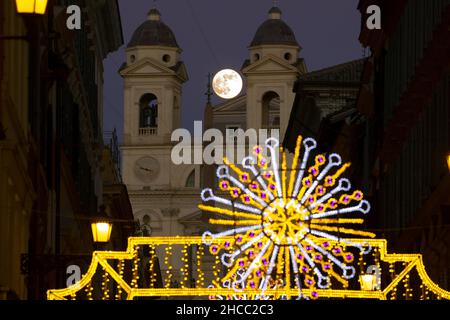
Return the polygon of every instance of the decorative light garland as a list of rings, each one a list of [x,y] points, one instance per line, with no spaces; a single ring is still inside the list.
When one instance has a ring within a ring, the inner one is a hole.
[[[84,289],[88,300],[93,300],[93,280],[97,270],[104,270],[103,292],[105,298],[109,299],[109,278],[117,283],[118,292],[115,299],[142,297],[206,297],[222,299],[288,299],[292,297],[309,299],[326,298],[395,299],[401,298],[410,299],[418,292],[423,299],[450,299],[450,292],[443,290],[427,276],[421,254],[388,254],[386,240],[372,239],[374,234],[356,229],[351,226],[360,225],[365,221],[352,215],[357,214],[367,214],[371,208],[361,191],[350,192],[350,182],[341,176],[351,164],[342,164],[339,156],[335,154],[327,155],[319,154],[309,163],[310,155],[316,147],[315,140],[299,138],[293,160],[288,170],[287,156],[283,151],[278,155],[278,141],[270,138],[265,145],[269,158],[265,158],[263,148],[255,147],[254,156],[245,158],[241,168],[227,162],[217,170],[220,191],[230,194],[228,198],[216,196],[211,188],[202,192],[203,203],[214,202],[215,206],[202,203],[199,208],[214,215],[209,222],[230,229],[216,234],[207,231],[202,237],[147,237],[129,238],[127,252],[94,252],[91,266],[78,284],[66,289],[47,291],[49,300],[76,298],[76,293]],[[139,271],[141,266],[138,251],[141,246],[149,246],[152,257],[156,254],[156,247],[165,247],[164,261],[166,273],[164,288],[155,288],[157,275],[151,258],[149,269],[151,278],[149,288],[139,288]],[[189,260],[186,256],[187,249],[197,248],[196,261],[197,273],[196,288],[186,288],[184,272],[181,288],[171,288],[173,255],[172,245],[182,245],[183,272],[189,269]],[[369,260],[363,258],[371,253],[375,265],[381,269],[381,262],[387,265],[391,279],[373,291],[354,289],[357,262],[362,275]],[[215,256],[211,285],[206,287],[203,257],[205,250],[204,243],[208,246],[209,253]],[[413,290],[410,274],[414,269],[422,282],[421,292]],[[130,261],[132,266],[130,284],[123,278],[124,261]],[[110,264],[112,260],[118,260],[118,273]],[[220,262],[225,266],[226,272],[221,278]],[[405,291],[401,296],[396,289],[402,285]],[[365,239],[353,239],[354,235]],[[300,155],[301,145],[304,150]]]
[[[181,276],[180,274],[181,280],[181,288],[185,288],[188,287],[189,279],[189,250],[188,252],[189,247],[186,243],[183,247],[181,254],[182,254],[182,258],[183,266],[180,271],[181,271]]]
[[[168,245],[165,249],[165,255],[164,262],[166,269],[166,270],[165,289],[171,288],[172,281],[173,275],[172,270],[173,268],[170,262],[170,260],[172,256],[173,251],[172,250],[172,245]]]
[[[117,273],[110,263],[114,261],[120,261],[133,263],[135,256],[135,250],[136,246],[151,245],[158,247],[166,247],[170,245],[180,245],[189,244],[191,247],[202,244],[202,237],[137,237],[129,239],[128,249],[124,252],[94,252],[91,265],[79,283],[69,288],[47,291],[48,300],[60,300],[69,299],[71,295],[85,289],[87,299],[92,300],[93,280],[96,274],[104,268],[110,276],[122,289],[125,297],[130,300],[136,297],[206,297],[210,296],[240,298],[232,288],[217,287],[213,288],[204,287],[200,288],[133,288],[131,278],[129,283]],[[329,289],[317,289],[318,297],[327,298],[368,299],[388,299],[392,297],[392,292],[402,284],[401,277],[414,271],[418,274],[420,280],[427,289],[428,298],[450,299],[450,292],[444,290],[434,283],[427,275],[421,254],[387,254],[387,240],[377,239],[365,239],[368,246],[379,249],[380,261],[389,266],[384,270],[391,270],[395,275],[390,281],[386,281],[382,289],[374,291],[363,291],[356,288],[350,289],[344,289],[336,287]],[[288,292],[281,287],[282,282],[274,283],[272,288],[267,290],[263,297],[258,289],[253,290],[248,289],[241,293],[241,297],[249,299],[256,297],[270,299],[278,299],[289,293],[292,297],[299,293],[295,287]],[[221,245],[228,241],[233,241],[233,236],[221,239],[217,239],[214,243]],[[304,296],[311,296],[312,290],[303,288]],[[395,273],[393,266],[397,266],[399,273]],[[322,244],[323,240],[318,240],[318,244]],[[335,242],[331,241],[331,245],[335,246]],[[399,295],[396,299],[402,299]]]
[[[85,291],[87,299],[88,300],[93,300],[93,292],[92,281],[89,281],[88,285],[85,287]]]
[[[119,262],[118,260],[118,271],[120,278],[122,278],[123,280],[124,272],[124,268],[125,264],[124,260],[120,260]],[[122,295],[123,291],[121,286],[118,284],[117,283],[116,290],[115,300],[120,300],[122,299]]]
[[[109,274],[105,271],[107,270],[103,269],[102,282],[101,287],[102,285],[102,300],[109,300],[110,296],[109,295]]]
[[[395,281],[394,280],[396,277],[395,269],[395,265],[392,263],[391,263],[389,268],[390,278],[391,276],[391,281]],[[397,287],[396,287],[391,291],[390,300],[397,300]]]
[[[139,266],[140,262],[139,253],[139,247],[134,248],[133,259],[132,273],[133,277],[131,282],[131,286],[134,288],[138,288],[139,284]]]
[[[199,245],[197,248],[197,253],[196,257],[197,265],[197,275],[196,286],[199,287],[204,287],[205,283],[205,281],[202,262],[202,258],[204,254],[204,249],[203,245]]]
[[[155,286],[157,279],[157,275],[155,272],[155,266],[154,262],[156,255],[156,250],[154,245],[149,245],[149,257],[150,255],[149,264],[149,275],[150,279],[149,280],[149,284],[150,288],[155,288]]]

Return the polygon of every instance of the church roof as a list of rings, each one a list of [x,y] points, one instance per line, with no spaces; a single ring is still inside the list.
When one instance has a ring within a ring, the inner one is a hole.
[[[297,68],[299,68],[303,63],[304,65],[304,58],[298,58],[296,62],[292,64],[291,65]],[[241,70],[242,70],[246,68],[251,65],[251,63],[250,59],[246,59],[243,64],[241,68]]]
[[[311,72],[300,76],[295,86],[294,90],[296,97],[291,113],[283,144],[288,150],[294,150],[296,141],[299,134],[306,134],[317,138],[320,132],[322,124],[325,123],[327,130],[339,128],[346,119],[356,120],[359,116],[356,107],[356,102],[361,84],[363,67],[366,59],[359,59],[327,68]],[[327,136],[336,136],[336,132]]]
[[[281,10],[277,7],[273,7],[269,12],[269,19],[264,22],[258,29],[251,43],[251,47],[255,46],[264,45],[286,45],[299,46],[294,33],[290,27],[281,19]]]
[[[351,82],[360,83],[365,59],[356,60],[334,66],[319,70],[307,73],[299,77],[299,81],[302,82]]]
[[[160,20],[160,12],[156,9],[152,9],[149,13],[149,19],[143,23],[137,28],[132,37],[128,45],[128,48],[138,46],[162,46],[179,48],[175,35],[172,31],[165,23]]]

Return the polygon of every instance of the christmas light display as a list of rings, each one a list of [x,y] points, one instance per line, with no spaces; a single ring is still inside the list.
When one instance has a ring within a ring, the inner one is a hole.
[[[373,233],[356,230],[345,226],[361,224],[365,220],[352,217],[353,214],[367,214],[370,210],[370,204],[363,199],[363,193],[359,191],[349,192],[351,188],[350,180],[341,177],[350,164],[343,164],[339,154],[317,155],[309,167],[310,157],[317,144],[312,138],[303,140],[299,136],[290,169],[287,165],[287,154],[282,149],[278,152],[279,142],[272,138],[268,139],[264,148],[256,145],[253,156],[245,158],[242,163],[242,169],[224,160],[225,165],[219,167],[217,171],[220,191],[230,194],[227,198],[215,195],[212,189],[205,189],[202,193],[202,200],[213,205],[199,205],[200,209],[218,216],[209,220],[211,224],[230,228],[215,235],[208,231],[203,234],[204,243],[210,246],[210,253],[215,254],[221,253],[221,262],[230,269],[228,273],[222,280],[222,286],[230,287],[238,292],[248,288],[261,290],[261,298],[266,290],[273,287],[290,287],[291,283],[298,289],[298,298],[304,297],[301,288],[309,288],[312,293],[308,298],[318,298],[316,288],[323,289],[329,288],[333,279],[342,283],[344,287],[348,287],[348,279],[355,277],[356,271],[352,264],[355,258],[354,254],[344,248],[357,247],[363,255],[369,253],[370,247],[365,249],[362,242],[353,242],[342,236],[353,236],[376,237]],[[214,239],[233,235],[233,241],[225,242],[223,246],[212,245]],[[317,239],[325,240],[319,245]],[[268,157],[263,156],[265,149]]]
[[[113,267],[114,262],[123,262],[132,264],[135,258],[134,252],[136,247],[141,246],[165,247],[177,245],[181,246],[187,245],[191,247],[201,245],[203,241],[201,237],[138,237],[129,239],[127,251],[123,252],[94,252],[91,265],[79,283],[68,288],[48,291],[46,296],[50,300],[66,300],[76,295],[76,299],[84,299],[93,300],[94,277],[98,274],[103,274],[103,268],[110,276],[112,281],[124,291],[120,299],[132,300],[139,297],[222,297],[226,300],[238,295],[234,289],[225,287],[165,288],[133,288],[130,284],[133,279],[128,279]],[[382,282],[382,287],[373,291],[365,291],[355,286],[347,289],[340,288],[316,289],[320,298],[363,299],[405,299],[397,291],[406,289],[402,287],[405,276],[413,274],[416,280],[412,284],[417,285],[414,289],[414,299],[450,299],[450,292],[444,290],[437,285],[427,276],[421,254],[387,254],[387,240],[373,239],[366,239],[365,246],[378,249],[380,261],[386,266],[382,270],[391,270],[392,278]],[[270,297],[274,299],[278,299],[284,296],[294,296],[298,294],[298,290],[294,288],[289,289],[274,286],[265,292],[265,297]],[[261,290],[248,288],[239,294],[239,298],[252,297],[261,295]],[[226,237],[213,243],[223,245],[228,241],[232,241],[234,237]],[[306,296],[312,295],[312,290],[306,288],[301,291]],[[363,256],[369,258],[370,254]]]
[[[355,227],[364,223],[362,217],[371,210],[361,191],[351,191],[351,184],[343,175],[350,165],[342,162],[337,154],[313,154],[316,144],[315,140],[298,138],[295,152],[288,168],[288,155],[278,148],[278,141],[269,138],[264,147],[255,147],[253,156],[245,158],[240,168],[224,160],[225,165],[218,168],[219,190],[206,189],[201,194],[203,202],[198,208],[211,214],[210,223],[221,231],[216,233],[207,232],[200,237],[130,237],[126,252],[94,252],[90,267],[78,283],[70,288],[47,291],[48,300],[104,299],[131,300],[140,297],[202,297],[212,299],[315,299],[319,298],[396,299],[450,299],[450,292],[443,290],[427,276],[421,254],[387,254],[387,240],[373,239],[375,235]],[[175,285],[177,258],[180,266],[180,286]],[[146,266],[140,252],[149,252],[151,259]],[[372,270],[379,270],[375,283]],[[163,281],[157,286],[157,276]]]

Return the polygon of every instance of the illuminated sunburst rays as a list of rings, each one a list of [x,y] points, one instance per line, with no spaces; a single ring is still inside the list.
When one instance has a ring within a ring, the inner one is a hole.
[[[356,272],[352,264],[355,258],[349,247],[360,249],[362,254],[368,254],[367,246],[347,239],[358,237],[375,237],[373,233],[356,230],[350,226],[363,224],[364,219],[354,218],[354,214],[367,214],[370,210],[370,204],[365,200],[362,191],[350,192],[351,187],[350,180],[341,177],[350,164],[343,164],[339,155],[333,154],[328,156],[321,154],[309,159],[317,145],[314,139],[298,137],[297,143],[290,170],[287,165],[287,154],[279,146],[279,142],[273,138],[267,140],[264,148],[257,145],[254,149],[254,155],[244,159],[240,168],[224,160],[225,165],[219,167],[217,173],[221,195],[215,195],[212,189],[204,189],[201,195],[205,204],[198,206],[201,210],[212,213],[215,217],[210,219],[211,224],[228,228],[226,231],[214,234],[208,231],[203,234],[204,244],[209,245],[211,254],[221,254],[221,261],[230,270],[217,285],[232,288],[241,294],[240,298],[266,299],[265,290],[274,288],[295,287],[299,290],[299,298],[318,298],[316,288],[325,289],[329,288],[333,280],[348,288],[348,280],[354,277]],[[215,241],[232,235],[234,240],[222,241]],[[302,288],[308,288],[309,297],[302,295]],[[260,292],[257,294],[247,295],[246,290]],[[281,293],[276,298],[284,298]]]

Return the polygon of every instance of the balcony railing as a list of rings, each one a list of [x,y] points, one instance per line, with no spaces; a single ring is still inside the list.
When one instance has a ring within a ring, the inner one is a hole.
[[[142,136],[154,136],[158,134],[158,128],[156,127],[148,127],[146,128],[140,128],[139,131],[139,135]]]

